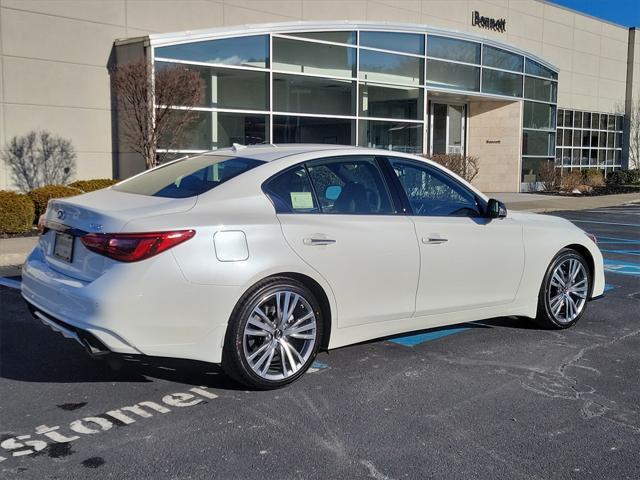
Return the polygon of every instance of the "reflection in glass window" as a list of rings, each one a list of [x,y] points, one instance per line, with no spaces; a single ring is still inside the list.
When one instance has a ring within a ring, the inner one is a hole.
[[[203,95],[201,104],[195,106],[208,107],[229,108],[259,110],[269,110],[269,100],[268,89],[269,77],[267,72],[210,67],[195,65],[190,65],[189,69],[198,72],[202,78],[205,90]],[[162,62],[156,62],[156,71],[165,68],[171,68],[174,64]]]
[[[482,92],[496,94],[515,97],[522,97],[522,75],[511,73],[487,69],[483,69],[482,74]]]
[[[557,83],[547,80],[534,78],[527,76],[525,78],[525,98],[544,101],[547,101],[555,103],[557,98]]]
[[[415,54],[420,55],[424,55],[424,35],[420,34],[389,32],[365,31],[360,31],[360,45],[363,46]]]
[[[356,56],[356,49],[348,47],[300,41],[273,37],[273,69],[287,71],[295,73],[305,73],[329,76],[350,77],[355,76]]]
[[[273,73],[273,94],[274,110],[284,112],[307,113],[342,115],[348,116],[355,115],[355,83],[347,80],[336,80],[302,76]]]
[[[355,145],[355,120],[331,118],[294,116],[274,115],[273,120],[273,143],[303,143]]]
[[[441,88],[475,91],[479,91],[480,83],[480,68],[471,66],[428,59],[427,62],[427,86]]]
[[[359,75],[360,79],[371,81],[398,84],[421,85],[423,81],[423,64],[424,60],[420,58],[368,50],[360,50],[360,70]]]
[[[523,155],[540,156],[554,156],[554,137],[553,133],[542,131],[525,130],[523,133]]]
[[[264,68],[268,67],[268,59],[269,43],[267,35],[261,35],[197,42],[155,48],[154,53],[155,57],[159,57],[187,61],[194,61],[219,64],[238,65]]]
[[[411,205],[414,215],[423,216],[480,216],[481,210],[475,197],[470,191],[444,174],[431,167],[397,159],[390,159],[394,170],[399,179]]]
[[[582,116],[583,118],[582,112],[578,111],[577,110],[574,114],[574,122],[573,124],[574,128],[581,128],[582,124]]]
[[[481,56],[480,51],[481,44],[463,40],[429,35],[427,39],[427,56],[463,62],[470,63],[479,64]]]
[[[379,85],[367,83],[362,83],[359,88],[360,96],[360,116],[384,118],[415,119],[422,119],[423,115],[423,90],[419,88]]]
[[[554,128],[554,115],[555,107],[545,104],[534,102],[524,102],[523,124],[524,128],[542,129],[545,128]]]
[[[263,190],[271,200],[278,213],[315,213],[319,212],[307,172],[304,166],[296,166],[274,177],[264,184]]]
[[[180,144],[175,144],[172,138],[164,138],[159,141],[159,148],[172,149],[183,149],[206,150],[228,147],[235,143],[247,145],[264,143],[268,141],[268,115],[261,115],[237,113],[215,112],[204,112],[198,111],[194,120],[185,130],[185,135]],[[183,111],[175,110],[172,114],[177,116],[187,114]]]
[[[525,65],[525,72],[532,75],[554,79],[558,79],[558,74],[552,70],[544,66],[539,63],[527,58]]]
[[[356,45],[356,32],[352,31],[319,31],[317,32],[310,32],[288,33],[286,35],[323,41]]]
[[[422,153],[422,145],[424,124],[420,123],[394,122],[366,120],[359,120],[359,145],[371,148],[381,148],[396,151],[411,153]]]
[[[513,71],[522,72],[524,63],[524,57],[520,55],[487,45],[484,45],[483,50],[482,61],[483,65]]]
[[[113,187],[114,190],[142,195],[171,198],[185,198],[202,194],[235,177],[264,163],[259,160],[217,155],[200,155],[164,165],[159,168],[145,172]]]
[[[359,157],[339,158],[335,158],[317,160],[307,163],[309,174],[320,203],[322,213],[337,214],[386,214],[393,213],[391,201],[380,171],[373,158],[369,157]]]

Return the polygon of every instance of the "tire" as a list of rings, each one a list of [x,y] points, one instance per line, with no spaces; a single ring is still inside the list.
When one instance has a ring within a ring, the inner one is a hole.
[[[304,374],[313,362],[321,344],[323,332],[323,320],[321,308],[313,293],[301,282],[287,277],[272,277],[257,284],[244,294],[233,311],[227,330],[223,349],[222,366],[225,372],[235,380],[253,389],[265,390],[280,388],[294,381]],[[287,309],[291,312],[288,316],[284,313]]]
[[[554,257],[545,274],[539,293],[536,323],[545,328],[552,329],[566,329],[576,324],[583,316],[592,286],[592,279],[588,263],[584,257],[576,251],[571,249],[563,249]]]

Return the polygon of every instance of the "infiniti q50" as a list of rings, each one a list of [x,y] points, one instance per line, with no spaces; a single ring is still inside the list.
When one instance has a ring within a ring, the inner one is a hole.
[[[103,190],[49,203],[44,219],[42,236],[23,267],[22,294],[37,319],[81,343],[93,354],[108,352],[184,358],[219,363],[233,378],[256,389],[277,388],[295,380],[307,371],[318,351],[411,331],[501,316],[527,316],[547,328],[566,329],[581,319],[588,301],[604,293],[603,260],[594,238],[561,217],[508,212],[501,202],[489,198],[457,176],[425,158],[390,151],[338,146],[270,145],[224,149],[168,163]]]

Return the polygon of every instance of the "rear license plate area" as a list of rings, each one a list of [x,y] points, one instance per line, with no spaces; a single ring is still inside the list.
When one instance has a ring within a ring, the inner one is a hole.
[[[55,232],[55,235],[53,249],[53,256],[58,259],[59,259],[68,263],[72,262],[73,255],[74,237],[70,234],[59,232]]]

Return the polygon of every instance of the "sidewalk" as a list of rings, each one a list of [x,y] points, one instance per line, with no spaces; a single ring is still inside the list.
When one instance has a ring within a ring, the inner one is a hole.
[[[508,209],[529,211],[538,213],[565,210],[584,210],[617,205],[633,202],[640,202],[640,193],[634,193],[588,197],[567,197],[551,195],[546,195],[526,193],[494,193],[486,195],[502,201],[506,204]]]
[[[507,208],[519,211],[546,212],[562,210],[582,210],[617,205],[632,202],[640,202],[640,193],[625,194],[593,197],[565,197],[524,193],[494,193],[488,195],[506,203]],[[19,276],[22,263],[38,241],[38,237],[0,239],[0,277]]]
[[[0,239],[0,277],[20,276],[21,272],[21,266],[24,262],[26,258],[38,241],[38,237],[25,237],[21,238],[16,238]]]

